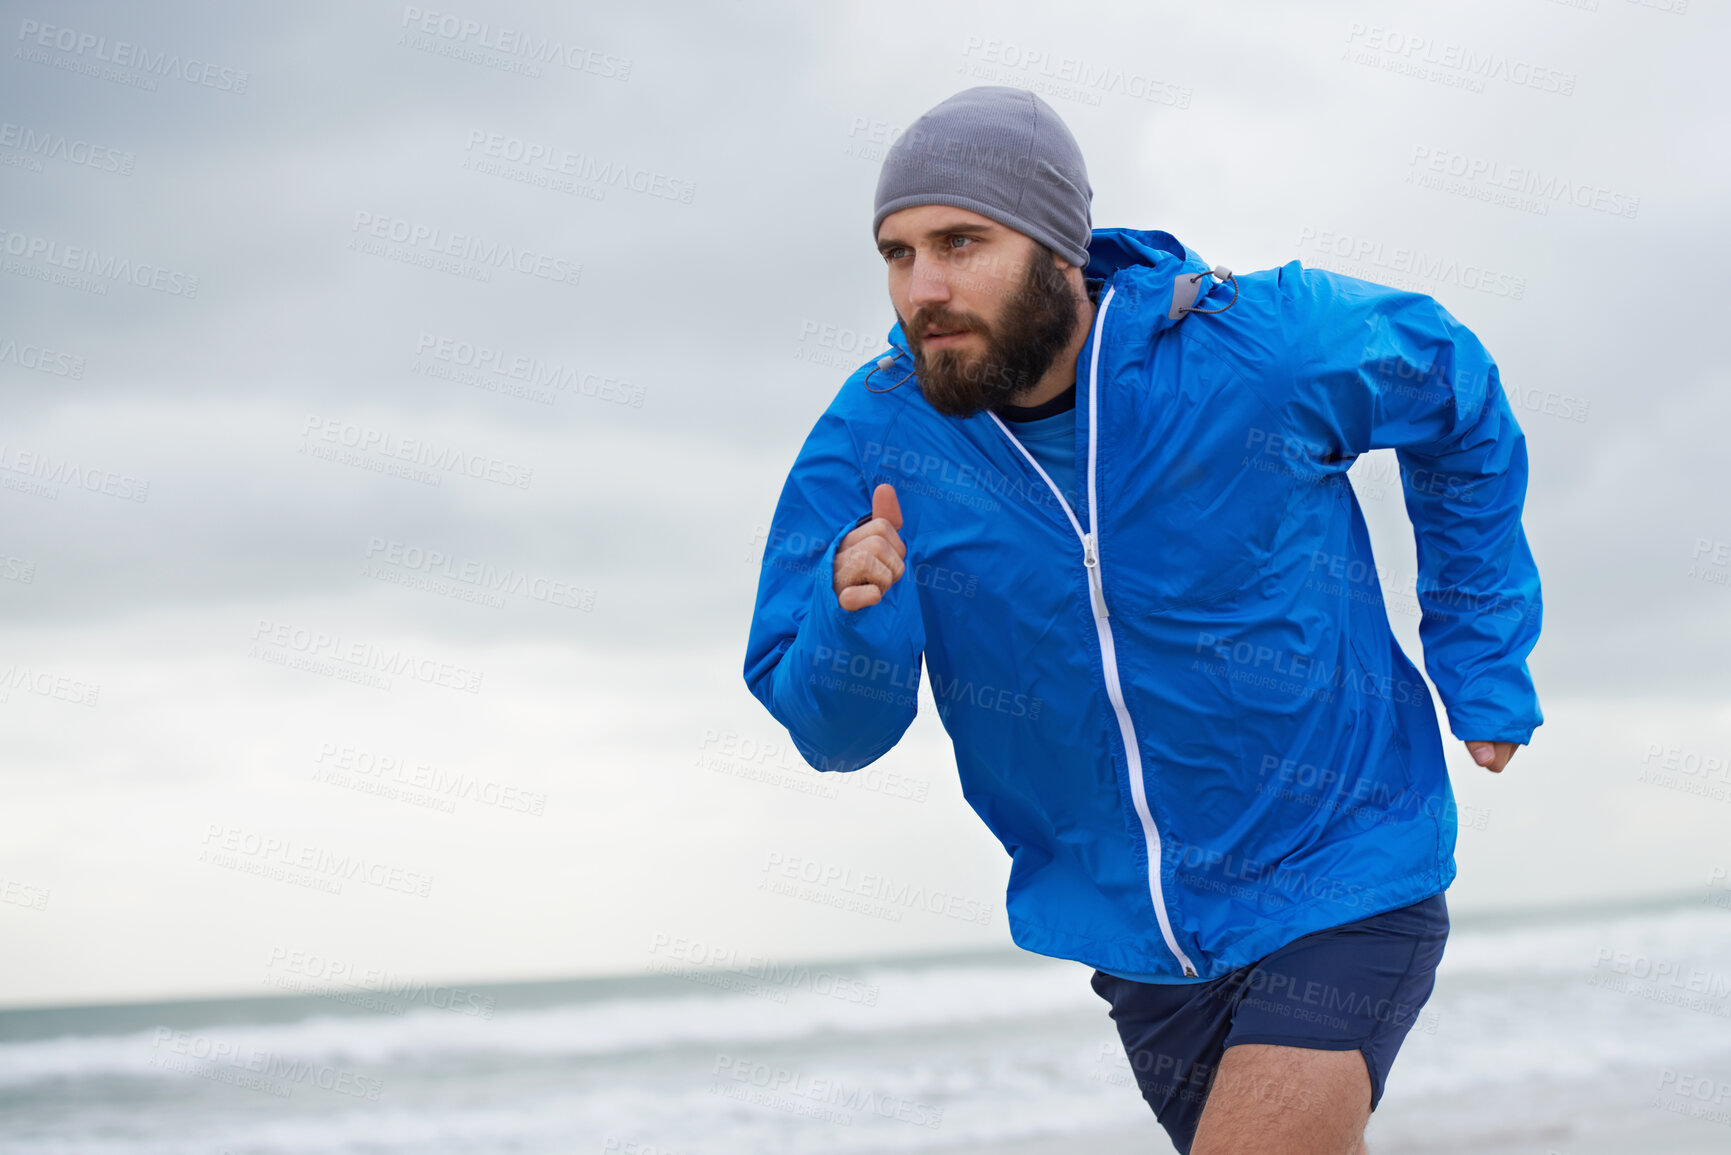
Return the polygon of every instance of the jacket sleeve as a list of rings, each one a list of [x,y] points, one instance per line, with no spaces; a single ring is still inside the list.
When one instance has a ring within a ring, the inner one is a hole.
[[[1307,270],[1293,262],[1280,270],[1280,309],[1299,407],[1311,434],[1350,457],[1378,448],[1395,448],[1417,550],[1417,591],[1425,668],[1439,692],[1456,738],[1527,743],[1543,719],[1526,660],[1539,635],[1542,611],[1539,577],[1520,522],[1528,472],[1525,438],[1500,385],[1498,367],[1477,338],[1431,297],[1320,270]]]
[[[799,753],[816,769],[851,771],[873,762],[894,746],[916,716],[920,666],[925,637],[917,590],[909,572],[894,583],[879,603],[852,612],[842,609],[833,590],[834,555],[842,537],[871,516],[870,492],[847,426],[832,413],[825,413],[808,436],[784,485],[765,545],[744,670],[747,687],[788,731]]]

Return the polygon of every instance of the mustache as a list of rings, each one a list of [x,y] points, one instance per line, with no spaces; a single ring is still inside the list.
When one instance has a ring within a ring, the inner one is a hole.
[[[945,314],[917,315],[912,324],[912,332],[908,334],[912,340],[921,340],[928,329],[936,329],[943,332],[958,331],[981,331],[982,327],[973,321]]]

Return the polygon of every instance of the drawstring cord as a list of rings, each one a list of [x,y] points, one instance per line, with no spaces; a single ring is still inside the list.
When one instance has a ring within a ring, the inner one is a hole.
[[[1210,275],[1220,282],[1231,282],[1233,290],[1232,299],[1223,307],[1215,309],[1204,309],[1186,306],[1182,311],[1208,315],[1222,313],[1231,308],[1236,302],[1239,291],[1238,282],[1230,269],[1222,265],[1206,272],[1192,275],[1188,278],[1193,285],[1203,276]],[[1190,299],[1195,300],[1194,293]]]
[[[874,393],[887,393],[897,388],[908,379],[914,376],[914,372],[911,368],[905,376],[889,387],[880,389],[871,387],[869,383],[872,376],[879,371],[888,371],[902,353],[898,346],[890,352],[880,357],[863,382],[867,390]]]

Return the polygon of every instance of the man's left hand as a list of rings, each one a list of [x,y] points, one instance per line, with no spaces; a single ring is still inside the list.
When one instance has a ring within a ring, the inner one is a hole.
[[[1500,773],[1506,765],[1519,745],[1509,742],[1475,741],[1466,741],[1466,747],[1476,763],[1495,773]]]

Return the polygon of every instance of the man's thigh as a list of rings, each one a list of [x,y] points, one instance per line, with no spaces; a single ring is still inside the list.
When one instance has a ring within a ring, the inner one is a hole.
[[[1362,1137],[1371,1109],[1371,1080],[1362,1054],[1358,1049],[1326,1050],[1266,1044],[1240,1044],[1227,1047],[1219,1064],[1199,1122],[1190,1155],[1358,1155],[1363,1149]]]

